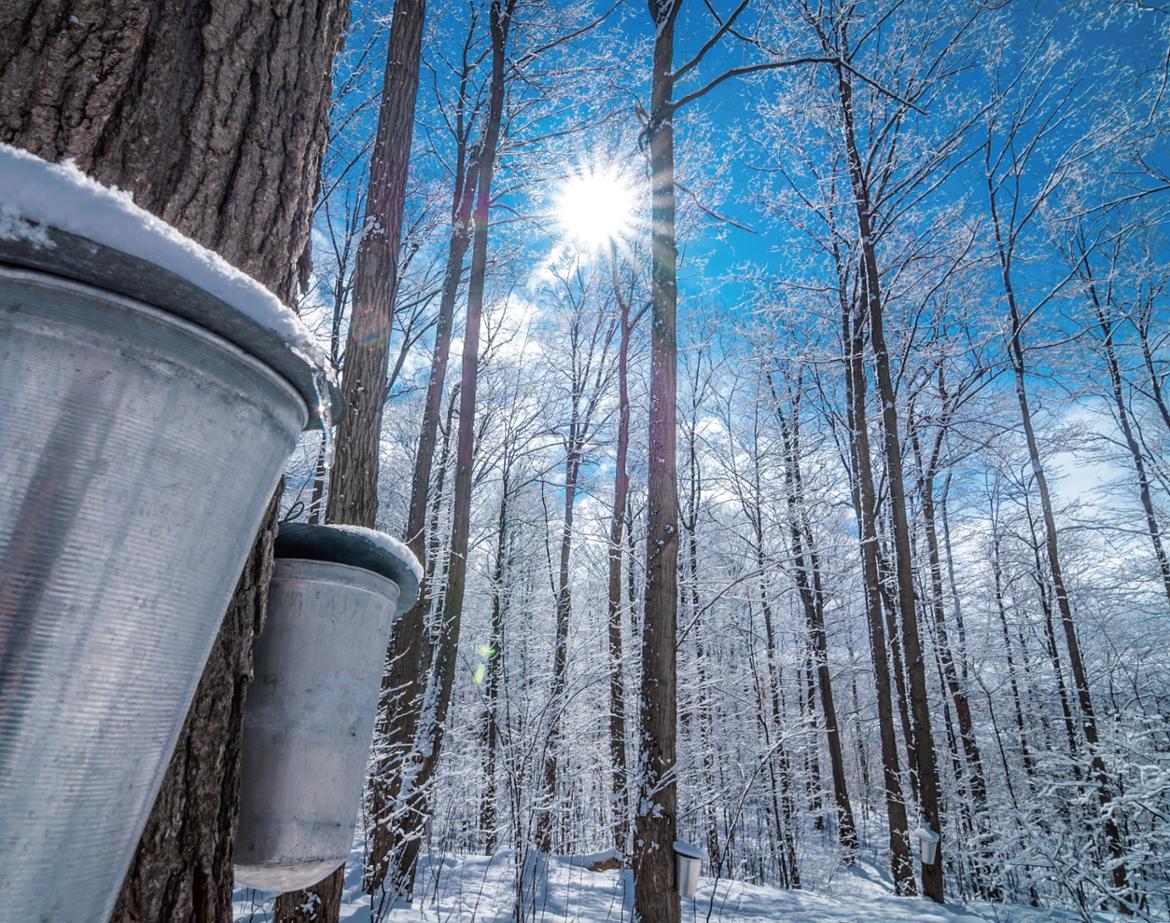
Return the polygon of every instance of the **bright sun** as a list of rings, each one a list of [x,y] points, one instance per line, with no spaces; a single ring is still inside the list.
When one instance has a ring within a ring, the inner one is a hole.
[[[556,216],[565,238],[582,250],[595,251],[609,246],[611,242],[620,245],[631,233],[634,223],[635,198],[633,189],[616,168],[593,166],[579,171],[570,177],[562,188],[556,204]]]

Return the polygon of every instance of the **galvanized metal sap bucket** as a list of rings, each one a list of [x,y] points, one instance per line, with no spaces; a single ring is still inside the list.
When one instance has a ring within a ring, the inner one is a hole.
[[[166,270],[81,238],[42,227],[36,239],[0,239],[0,822],[0,917],[17,921],[106,921],[115,901],[247,553],[313,395],[314,368],[233,308]]]
[[[255,675],[246,700],[242,753],[240,818],[234,855],[237,883],[267,891],[283,892],[311,886],[343,864],[350,851],[375,719],[386,646],[394,617],[412,606],[418,594],[417,562],[405,548],[381,541],[379,533],[339,527],[286,523],[282,525],[276,543],[277,564],[269,592],[267,623],[255,649]]]
[[[705,853],[695,845],[676,840],[673,845],[676,863],[676,890],[681,897],[692,898],[696,895],[701,871],[702,863],[706,857]]]

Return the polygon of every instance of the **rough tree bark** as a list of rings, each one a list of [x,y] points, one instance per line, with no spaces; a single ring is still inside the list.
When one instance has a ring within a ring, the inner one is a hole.
[[[375,142],[370,162],[364,226],[355,258],[350,326],[343,356],[343,389],[348,405],[348,413],[339,425],[326,514],[327,522],[373,527],[377,511],[378,452],[385,395],[404,204],[418,80],[425,0],[399,0],[394,6]]]
[[[676,674],[678,518],[676,443],[677,390],[676,345],[677,282],[676,263],[673,114],[673,57],[674,31],[681,0],[649,0],[649,12],[655,28],[650,103],[646,127],[650,151],[652,240],[651,301],[651,386],[649,416],[648,523],[644,625],[641,649],[643,672],[640,691],[639,728],[642,747],[639,759],[639,807],[635,824],[635,910],[642,923],[679,923],[681,910],[675,884],[675,864],[672,845],[677,838],[677,793],[675,771],[677,741],[677,707]]]
[[[852,479],[852,497],[856,513],[862,562],[866,614],[877,704],[890,854],[890,867],[896,892],[905,895],[917,893],[907,830],[907,814],[900,781],[898,751],[894,722],[891,683],[879,572],[876,497],[869,440],[866,404],[866,379],[863,359],[864,339],[861,317],[854,317],[855,310],[848,299],[844,268],[839,250],[834,244],[834,256],[838,277],[838,297],[841,320]],[[859,316],[864,313],[857,304]]]
[[[220,255],[291,303],[307,274],[310,213],[325,137],[330,65],[348,14],[342,0],[260,0],[245,7],[219,0],[60,3],[43,0],[17,0],[6,7],[0,38],[0,139],[53,161],[69,158],[100,182],[129,191],[137,203]],[[264,621],[276,510],[274,498],[214,645],[154,809],[125,882],[113,919],[123,921],[231,920],[232,846],[238,810],[239,737],[253,641]]]

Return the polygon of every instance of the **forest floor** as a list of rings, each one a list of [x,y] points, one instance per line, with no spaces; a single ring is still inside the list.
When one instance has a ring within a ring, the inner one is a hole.
[[[703,877],[695,900],[684,901],[682,923],[902,923],[1071,923],[1085,918],[1072,913],[979,902],[933,905],[919,898],[895,897],[881,868],[865,861],[852,869],[841,869],[815,890],[785,890]],[[516,876],[513,853],[507,852],[490,857],[479,855],[423,856],[418,871],[414,906],[395,909],[381,917],[384,923],[511,923]],[[594,872],[566,858],[554,857],[537,877],[538,885],[527,906],[536,908],[526,918],[538,923],[629,923],[632,916],[632,881],[628,871]],[[372,918],[368,897],[361,891],[360,855],[349,863],[341,920],[345,923],[368,923]],[[268,923],[272,902],[255,892],[236,892],[236,923]],[[1107,913],[1093,916],[1094,922],[1121,919]]]

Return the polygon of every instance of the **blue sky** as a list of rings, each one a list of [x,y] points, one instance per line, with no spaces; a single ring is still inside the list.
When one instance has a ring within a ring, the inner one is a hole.
[[[714,188],[697,190],[704,205],[753,231],[704,217],[682,240],[683,258],[680,267],[681,312],[684,318],[701,303],[703,312],[731,312],[752,304],[754,292],[744,281],[746,266],[760,267],[764,275],[784,277],[805,264],[804,243],[789,220],[761,215],[753,198],[762,186],[750,164],[768,161],[746,143],[762,133],[758,104],[779,92],[779,83],[798,76],[794,71],[779,75],[731,79],[683,111],[676,121],[679,173],[689,184],[701,183],[706,163],[695,164],[696,153],[714,163],[723,148],[734,150]],[[603,55],[601,63],[614,69],[598,77],[599,92],[573,100],[573,115],[587,117],[601,111],[618,112],[615,121],[574,138],[570,151],[578,163],[603,156],[619,129],[624,138],[626,163],[634,174],[645,169],[633,144],[638,127],[632,104],[647,97],[651,22],[643,2],[626,0],[602,26],[575,43],[573,56]],[[1128,12],[1087,27],[1082,16],[1060,16],[1058,4],[1014,3],[1003,16],[1020,38],[1034,32],[1040,20],[1053,20],[1053,40],[1063,44],[1076,40],[1079,55],[1105,75],[1108,56],[1142,62],[1153,70],[1163,61],[1165,29],[1149,28],[1167,18],[1164,14]],[[435,113],[434,73],[425,68],[419,98],[419,115],[412,183],[432,182],[439,208],[444,208],[451,182],[421,148],[434,139],[449,149],[449,140],[426,129],[441,125]],[[430,41],[425,53],[431,62],[458,54],[467,6],[447,0],[433,0],[430,6]],[[761,53],[726,37],[676,91],[679,96],[730,67],[761,60]],[[677,28],[676,66],[689,59],[716,26],[701,0],[684,0]],[[940,200],[969,197],[969,212],[982,217],[987,205],[980,193],[976,163],[935,195]],[[535,199],[505,195],[492,220],[509,220],[508,206],[540,214],[558,199],[558,183],[544,183]],[[523,225],[534,270],[555,245],[555,223],[543,218]],[[372,1],[365,7],[355,7],[355,30],[347,53],[352,57],[379,28],[370,11],[385,12],[381,3]],[[366,57],[365,85],[380,83],[384,44],[378,44]],[[371,105],[353,121],[353,137],[369,136],[376,111]],[[799,26],[790,48],[796,53],[817,52]],[[980,75],[974,71],[954,83],[959,94],[969,89]],[[594,0],[591,11],[580,9],[584,18],[608,8],[607,0]],[[749,29],[758,15],[750,6],[739,23]],[[446,235],[440,223],[431,244],[444,248]],[[500,185],[508,183],[510,162],[506,159],[500,170]],[[784,124],[771,124],[765,131],[784,132]],[[931,112],[926,119],[945,119],[948,114]],[[682,208],[690,207],[685,193],[679,192]]]

